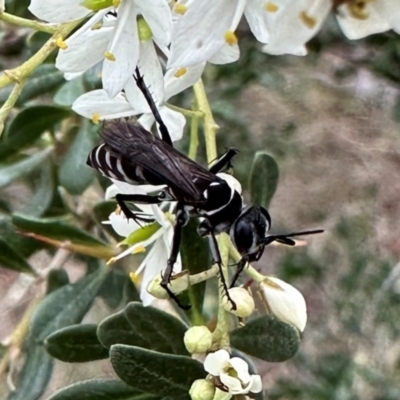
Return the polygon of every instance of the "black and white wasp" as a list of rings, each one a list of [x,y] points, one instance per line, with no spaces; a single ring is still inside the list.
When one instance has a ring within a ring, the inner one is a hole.
[[[158,124],[161,135],[161,139],[146,130],[136,122],[123,119],[105,121],[100,131],[100,135],[104,142],[92,150],[88,157],[87,164],[112,179],[134,184],[165,185],[165,188],[155,195],[136,195],[117,194],[116,199],[124,215],[137,221],[149,222],[147,218],[131,211],[125,202],[156,204],[166,201],[176,201],[176,221],[171,252],[162,280],[161,285],[179,305],[183,307],[168,287],[179,251],[182,229],[191,216],[203,218],[198,227],[199,236],[208,236],[214,262],[219,266],[222,285],[234,310],[236,306],[229,296],[228,289],[222,271],[221,258],[216,239],[216,235],[222,232],[230,233],[232,240],[243,257],[233,283],[247,262],[257,260],[261,257],[265,246],[274,240],[291,246],[295,242],[289,237],[323,232],[321,230],[300,232],[287,235],[266,236],[271,224],[271,220],[267,210],[261,207],[244,208],[240,185],[237,180],[230,175],[219,172],[228,166],[238,150],[230,149],[215,161],[211,167],[207,170],[174,148],[168,131],[163,121],[138,69],[136,69],[135,80],[146,99]]]

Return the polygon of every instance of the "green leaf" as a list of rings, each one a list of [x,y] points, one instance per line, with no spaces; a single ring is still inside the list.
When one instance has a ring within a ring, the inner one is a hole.
[[[39,166],[42,165],[52,152],[53,150],[52,148],[48,148],[39,152],[38,152],[33,155],[13,164],[7,165],[0,165],[0,189],[7,186],[16,180],[21,178],[31,173],[35,169]]]
[[[37,105],[26,108],[19,113],[18,113],[9,126],[1,143],[0,150],[0,159],[5,159],[27,147],[31,146],[46,131],[50,129],[56,124],[70,115],[70,110],[61,107],[46,105]]]
[[[109,354],[109,350],[101,345],[96,334],[97,328],[97,324],[82,324],[78,325],[74,325],[63,328],[52,333],[44,340],[45,347],[49,354],[58,359],[65,362],[76,363],[93,361],[108,358]]]
[[[199,273],[209,268],[210,266],[210,253],[208,244],[206,239],[200,238],[197,231],[198,221],[192,218],[183,229],[180,251],[181,251],[182,265],[182,270],[188,270],[191,275]],[[186,303],[190,303],[192,307],[188,312],[192,322],[201,322],[202,311],[206,282],[202,282],[188,289],[188,300],[182,302]]]
[[[167,354],[126,345],[112,345],[110,352],[111,362],[115,372],[123,381],[141,391],[160,396],[171,396],[175,398],[190,399],[188,392],[195,379],[205,379],[206,373],[201,363],[187,356],[175,355]]]
[[[32,345],[27,347],[27,351],[25,355],[25,363],[15,383],[16,391],[11,392],[7,400],[37,400],[43,393],[51,377],[53,366],[53,359],[47,353],[43,346],[39,345]]]
[[[46,294],[47,295],[66,285],[70,283],[68,273],[63,269],[52,269],[49,273],[47,277],[47,281]]]
[[[22,211],[22,214],[30,215],[35,217],[39,217],[46,212],[46,211],[51,205],[55,189],[54,175],[53,174],[52,166],[49,160],[46,161],[40,171],[40,176],[39,181],[35,188],[33,197],[31,198],[29,202]]]
[[[81,95],[85,92],[84,85],[83,87],[82,77],[78,77],[78,78],[65,82],[56,93],[54,97],[54,102],[59,105],[64,106],[72,106],[73,102]]]
[[[106,303],[111,309],[117,308],[121,303],[124,297],[125,288],[129,283],[132,287],[133,285],[127,273],[124,271],[113,268],[110,272],[102,287],[100,288],[99,295]],[[134,288],[136,293],[135,300],[139,300],[139,295],[136,289]]]
[[[75,383],[58,391],[46,400],[156,400],[161,398],[144,393],[129,386],[120,380],[102,379],[96,380],[88,380]]]
[[[290,359],[298,350],[300,343],[300,336],[299,332],[296,328],[282,322],[269,315],[265,315],[249,322],[243,327],[237,329],[231,332],[231,343],[233,347],[247,354],[269,362],[281,362]]]
[[[23,88],[20,96],[17,102],[17,107],[29,100],[53,91],[58,87],[65,81],[63,73],[55,67],[53,63],[39,65],[37,68],[29,77]]]
[[[34,273],[32,268],[27,261],[4,240],[0,238],[0,267],[9,269],[20,272]]]
[[[84,120],[75,139],[67,152],[59,169],[59,183],[72,194],[77,195],[82,193],[90,184],[95,177],[96,171],[88,166],[86,162],[89,152],[91,151],[98,141],[97,131],[98,127],[87,120]]]
[[[99,270],[83,278],[75,283],[64,286],[45,297],[32,317],[30,329],[30,339],[37,343],[41,342],[52,333],[66,326],[79,323],[88,311],[102,284],[108,272],[108,268],[99,268]]]
[[[115,344],[128,344],[158,351],[165,353],[177,354],[184,355],[188,354],[183,342],[183,337],[188,327],[175,317],[156,308],[152,307],[144,307],[140,302],[133,302],[128,304],[124,310],[107,318],[101,322],[98,328],[98,336],[100,341],[104,346],[109,347]]]
[[[65,218],[61,218],[57,217],[53,218],[41,218],[41,219],[19,214],[14,214],[12,217],[13,224],[19,229],[26,232],[32,232],[50,238],[60,240],[71,241],[77,244],[96,246],[105,246],[106,244],[82,230],[81,230],[73,225],[65,223]]]
[[[263,207],[268,208],[271,200],[276,190],[279,177],[279,168],[274,158],[266,152],[260,151],[255,154],[250,174],[249,185],[251,195],[252,203]]]

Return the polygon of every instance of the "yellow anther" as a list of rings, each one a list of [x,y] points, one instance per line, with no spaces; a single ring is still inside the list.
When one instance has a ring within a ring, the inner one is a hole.
[[[114,8],[118,8],[118,6],[119,6],[121,1],[119,0],[113,0],[113,4]]]
[[[141,283],[140,282],[140,276],[134,272],[130,272],[129,274],[130,280],[131,278],[132,283],[137,284]]]
[[[357,19],[364,20],[368,19],[370,14],[369,13],[367,8],[367,4],[371,2],[371,0],[350,0],[348,4],[349,11],[352,17]]]
[[[92,30],[96,30],[100,29],[103,25],[103,23],[101,22],[97,22],[99,23],[94,24],[91,29]]]
[[[187,68],[183,67],[181,68],[180,68],[176,71],[174,75],[176,78],[180,78],[181,77],[187,73]]]
[[[94,124],[98,124],[100,120],[100,114],[98,113],[94,113],[92,116],[92,121]]]
[[[120,206],[118,204],[115,211],[116,216],[117,215],[120,215],[122,211]]]
[[[60,49],[65,50],[69,47],[68,46],[61,36],[59,36],[56,41],[56,42],[57,45]]]
[[[139,246],[131,252],[133,253],[131,254],[135,254],[142,253],[146,252],[146,248],[142,246]]]
[[[304,11],[302,11],[299,15],[300,19],[307,27],[311,29],[314,28],[317,22],[317,20],[313,17],[309,15]]]
[[[270,2],[267,2],[264,7],[265,11],[273,13],[278,11],[279,7],[279,6],[274,3]]]
[[[226,42],[228,45],[232,46],[238,43],[238,41],[237,37],[233,31],[226,31],[224,35],[224,38]]]
[[[184,15],[185,14],[187,10],[187,6],[183,4],[176,4],[175,8],[174,9],[175,13],[180,15]]]
[[[111,61],[115,61],[116,60],[114,55],[111,52],[107,51],[105,53],[104,51],[104,56],[107,60]]]

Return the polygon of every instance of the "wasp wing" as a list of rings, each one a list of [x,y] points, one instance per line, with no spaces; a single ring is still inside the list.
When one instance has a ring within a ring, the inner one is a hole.
[[[153,135],[137,123],[123,119],[105,121],[101,130],[100,135],[104,141],[106,150],[108,150],[111,156],[121,160],[125,165],[129,165],[136,170],[139,166],[142,170],[141,176],[152,176],[158,180],[157,184],[162,183],[170,187],[178,199],[185,199],[186,201],[195,202],[203,201],[204,197],[203,193],[212,182],[216,182],[220,180],[218,177],[189,158],[162,140]]]

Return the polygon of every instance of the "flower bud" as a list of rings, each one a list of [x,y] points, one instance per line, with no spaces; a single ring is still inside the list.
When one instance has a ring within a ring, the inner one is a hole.
[[[169,289],[175,294],[178,294],[188,289],[190,285],[189,272],[186,270],[172,276],[169,284],[168,285]],[[149,284],[147,288],[148,293],[149,293],[158,299],[168,299],[169,297],[167,292],[161,285],[162,277],[158,274]]]
[[[228,292],[232,300],[236,305],[236,310],[233,310],[231,302],[227,300],[223,306],[225,310],[232,313],[240,318],[244,318],[249,316],[253,313],[255,306],[254,301],[252,296],[246,289],[239,287],[229,288]]]
[[[213,381],[208,379],[199,379],[194,381],[189,391],[189,395],[191,396],[192,400],[212,400],[214,396],[215,391],[215,387]]]
[[[293,325],[301,331],[304,330],[307,320],[307,315],[306,304],[303,295],[295,288],[289,284],[275,277],[269,277],[260,282],[260,293],[269,311],[283,322]]]
[[[195,354],[204,353],[210,349],[212,344],[212,334],[206,326],[196,326],[189,328],[186,332],[184,336],[184,343],[187,349],[191,354]]]

